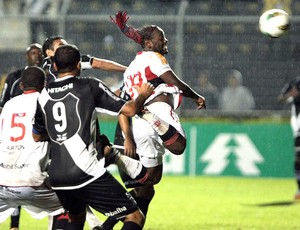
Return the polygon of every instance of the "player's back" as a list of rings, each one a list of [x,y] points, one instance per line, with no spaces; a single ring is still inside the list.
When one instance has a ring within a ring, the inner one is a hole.
[[[96,114],[95,107],[102,107],[105,109],[109,109],[113,107],[112,102],[108,98],[110,94],[105,93],[108,89],[102,85],[102,82],[92,78],[80,78],[71,76],[59,79],[47,85],[42,92],[39,102],[45,114],[45,121],[49,137],[51,141],[51,157],[52,159],[49,172],[51,181],[51,185],[55,188],[59,188],[70,189],[79,186],[96,177],[100,176],[104,173],[103,162],[98,161],[96,156],[97,152],[94,145],[96,128],[95,130]]]
[[[32,137],[32,122],[36,109],[36,104],[39,93],[34,91],[33,93],[23,94],[15,97],[8,101],[3,108],[0,119],[1,123],[1,130],[0,137],[1,141],[0,148],[0,175],[1,173],[0,182],[1,185],[20,186],[37,186],[43,183],[44,175],[42,175],[40,161],[46,164],[47,158],[47,143],[43,142],[36,143]]]

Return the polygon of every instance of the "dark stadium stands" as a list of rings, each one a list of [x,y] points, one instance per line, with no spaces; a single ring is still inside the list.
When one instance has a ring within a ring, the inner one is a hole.
[[[152,22],[163,28],[169,41],[169,47],[170,53],[167,57],[173,68],[182,68],[182,78],[190,84],[196,84],[196,76],[201,69],[207,69],[211,71],[212,81],[221,90],[224,85],[226,72],[232,68],[239,69],[243,76],[243,82],[253,93],[256,103],[256,110],[280,110],[283,106],[277,104],[276,97],[285,82],[299,75],[298,62],[300,58],[300,27],[299,22],[292,21],[289,35],[279,39],[271,39],[261,34],[258,28],[258,20],[263,8],[262,0],[212,0],[190,0],[183,19],[183,40],[178,39],[177,23],[180,6],[180,0],[171,1],[147,0],[149,1],[134,0],[113,1],[83,0],[71,1],[64,22],[63,20],[65,30],[63,34],[68,42],[76,44],[82,52],[117,61],[126,65],[134,58],[135,54],[141,47],[122,35],[118,28],[110,21],[109,16],[120,10],[127,10],[130,15],[140,16],[140,20],[130,19],[128,23],[132,23],[138,28],[151,22],[149,18],[144,20],[142,15],[146,15],[173,16],[175,20],[164,20]],[[0,52],[1,61],[0,66],[2,73],[12,68],[22,66],[23,62],[22,52],[18,51],[8,52]],[[182,45],[183,55],[181,67],[175,66],[180,45]],[[292,8],[295,15],[300,13],[300,1],[293,1]],[[105,15],[106,19],[98,20],[97,15]],[[211,20],[216,17],[219,20]],[[79,16],[74,20],[75,15]],[[200,17],[205,20],[201,21]]]

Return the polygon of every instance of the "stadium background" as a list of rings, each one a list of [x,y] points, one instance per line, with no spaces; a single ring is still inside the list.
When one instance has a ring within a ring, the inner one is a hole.
[[[283,174],[277,175],[275,171],[269,170],[258,175],[273,176],[292,176],[292,139],[288,123],[289,113],[289,106],[278,104],[276,98],[284,84],[288,81],[299,75],[300,45],[300,19],[298,15],[300,11],[300,2],[289,0],[198,0],[121,0],[117,1],[103,0],[37,0],[37,3],[49,4],[47,10],[33,10],[27,3],[35,1],[17,0],[0,0],[0,66],[1,82],[3,83],[8,72],[26,65],[24,58],[25,49],[31,42],[37,42],[42,44],[45,38],[52,35],[60,34],[70,43],[76,44],[83,53],[117,61],[127,66],[140,48],[137,44],[125,37],[111,21],[109,16],[114,14],[119,10],[127,11],[130,16],[129,24],[138,27],[149,24],[156,24],[163,28],[169,41],[169,52],[167,59],[174,70],[184,81],[193,86],[197,84],[196,79],[200,70],[207,69],[211,74],[211,80],[220,90],[226,85],[226,75],[230,69],[237,69],[243,74],[243,84],[252,91],[257,107],[251,111],[242,111],[226,112],[215,109],[209,109],[196,112],[189,103],[181,108],[180,113],[185,122],[190,140],[195,130],[203,135],[203,128],[210,138],[193,146],[189,145],[187,151],[189,153],[201,151],[200,156],[223,130],[222,125],[230,125],[225,129],[227,133],[246,133],[263,156],[265,160],[270,158],[267,168],[277,168],[284,162]],[[291,27],[288,35],[278,39],[271,39],[261,34],[258,28],[258,21],[261,13],[270,8],[278,7],[287,11],[291,17]],[[112,79],[120,80],[123,75],[89,70],[83,74],[93,75],[102,79],[107,83],[112,83]],[[202,161],[201,166],[194,164],[195,170],[191,173],[191,163],[180,173],[191,174],[204,174]],[[244,175],[241,171],[224,170],[222,174],[235,175]],[[255,136],[261,137],[261,144],[255,142]],[[273,128],[264,135],[263,131],[270,127],[270,123]],[[268,154],[276,155],[275,166],[274,161]],[[194,159],[189,158],[184,161],[192,163]],[[108,135],[113,136],[113,128]],[[249,125],[249,119],[254,122]]]

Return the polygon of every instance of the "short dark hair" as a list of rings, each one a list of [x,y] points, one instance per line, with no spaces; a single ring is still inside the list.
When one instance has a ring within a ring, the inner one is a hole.
[[[60,35],[55,35],[57,36],[53,36],[46,38],[44,42],[42,47],[42,51],[44,56],[47,57],[46,50],[51,49],[53,50],[53,45],[54,41],[58,40],[59,39],[65,39]]]
[[[24,88],[24,90],[28,90],[33,89],[39,90],[43,88],[45,83],[46,76],[45,72],[42,68],[35,66],[29,66],[31,67],[27,67],[22,71],[21,78],[20,82],[21,81]]]
[[[145,46],[145,40],[151,40],[153,36],[153,31],[157,30],[158,28],[158,26],[154,25],[148,25],[150,26],[146,26],[142,28],[139,32],[141,36],[142,42],[141,40],[141,45],[143,49]]]
[[[75,45],[68,44],[66,45],[59,46],[55,52],[55,54],[53,60],[56,65],[57,69],[58,72],[61,73],[69,72],[75,70],[77,67],[78,62],[80,61],[81,57],[79,50]]]

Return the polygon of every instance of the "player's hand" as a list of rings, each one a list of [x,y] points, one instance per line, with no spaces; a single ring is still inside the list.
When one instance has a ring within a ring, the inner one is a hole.
[[[136,86],[134,87],[137,91],[139,95],[144,97],[147,98],[151,95],[154,90],[154,86],[151,83],[147,82],[145,83],[143,83],[140,87]]]
[[[129,18],[129,16],[127,16],[127,12],[125,10],[122,14],[122,11],[118,11],[115,16],[115,20],[111,15],[110,17],[112,22],[118,26],[122,32],[123,32],[126,27],[126,23]]]
[[[136,150],[136,145],[133,139],[128,137],[127,136],[124,140],[124,155],[126,155],[132,158],[135,158]]]
[[[200,96],[197,100],[197,110],[199,110],[203,108],[206,109],[205,98],[202,96]]]

